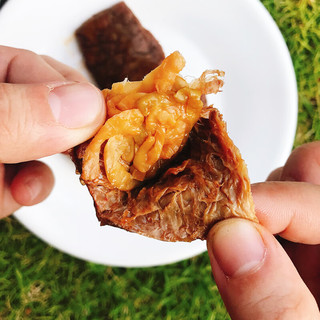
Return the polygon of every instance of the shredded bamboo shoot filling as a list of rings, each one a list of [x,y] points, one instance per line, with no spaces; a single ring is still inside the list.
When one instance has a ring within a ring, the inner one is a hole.
[[[98,179],[102,173],[100,167],[100,153],[102,151],[105,173],[110,183],[117,189],[128,191],[140,184],[153,169],[158,160],[172,158],[184,145],[192,128],[200,117],[203,109],[202,94],[217,93],[224,82],[219,78],[225,74],[218,70],[207,70],[197,79],[188,84],[178,73],[185,67],[185,61],[181,54],[176,51],[163,60],[160,66],[152,71],[141,81],[130,82],[126,80],[120,83],[113,84],[112,88],[103,90],[106,102],[107,112],[107,120],[89,144],[84,155],[82,176],[84,180],[93,180]],[[103,144],[105,149],[101,150]]]

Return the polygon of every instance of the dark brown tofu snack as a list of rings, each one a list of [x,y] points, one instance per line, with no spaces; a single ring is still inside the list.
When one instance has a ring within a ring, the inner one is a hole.
[[[81,51],[84,57],[86,66],[101,89],[110,88],[113,83],[121,81],[127,78],[131,81],[141,80],[148,73],[160,64],[164,57],[163,50],[158,42],[149,31],[145,29],[123,1],[95,15],[81,25],[76,31],[76,37]]]

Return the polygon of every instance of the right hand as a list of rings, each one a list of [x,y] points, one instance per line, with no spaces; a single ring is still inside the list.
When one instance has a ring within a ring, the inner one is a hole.
[[[213,274],[227,309],[233,319],[320,319],[319,309],[320,299],[320,168],[320,142],[314,142],[300,147],[294,150],[283,168],[276,169],[269,177],[267,182],[253,185],[252,189],[258,218],[261,224],[257,224],[241,219],[229,219],[214,225],[208,237],[208,250],[212,266]],[[272,234],[278,235],[279,243]]]

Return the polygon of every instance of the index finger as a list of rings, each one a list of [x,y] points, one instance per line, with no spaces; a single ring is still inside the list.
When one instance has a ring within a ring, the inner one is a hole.
[[[85,78],[77,71],[57,61],[52,58],[40,56],[33,52],[26,50],[3,46],[0,46],[0,82],[19,84],[24,84],[43,83],[61,81],[85,81]]]
[[[320,217],[319,213],[320,203],[320,186],[304,182],[272,181],[268,182],[252,184],[252,190],[257,216],[261,224],[265,226],[268,230],[274,234],[278,234],[289,241],[307,244],[320,244]]]
[[[77,81],[81,82],[84,81],[88,81],[81,73],[67,65],[64,64],[59,61],[58,61],[51,57],[46,55],[42,55],[41,57],[52,67],[62,75],[63,75],[66,80],[69,81]]]

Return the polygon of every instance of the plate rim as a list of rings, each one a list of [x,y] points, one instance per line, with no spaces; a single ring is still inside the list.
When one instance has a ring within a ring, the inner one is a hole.
[[[283,154],[282,158],[283,162],[289,154],[293,145],[297,125],[298,109],[298,91],[295,72],[290,53],[282,34],[276,23],[268,11],[260,1],[256,0],[246,0],[247,5],[256,5],[269,21],[269,28],[272,27],[272,31],[277,33],[276,41],[278,41],[282,47],[282,54],[287,56],[288,65],[289,69],[287,70],[291,75],[292,82],[291,84],[292,88],[295,93],[295,97],[292,97],[293,103],[296,107],[296,112],[290,113],[290,119],[292,130],[292,132],[287,134],[291,137],[292,142],[288,143],[288,150]],[[140,263],[129,265],[118,265],[110,263],[105,263],[101,261],[92,261],[71,252],[66,252],[63,248],[59,248],[54,244],[48,241],[33,231],[31,227],[26,224],[24,219],[18,216],[23,212],[23,208],[14,213],[14,215],[20,222],[22,224],[36,236],[49,245],[76,258],[100,264],[106,264],[110,266],[123,267],[150,267],[169,264],[184,260],[205,252],[205,248],[199,248],[198,252],[183,258],[169,259],[165,262],[160,264],[159,263],[146,265],[142,263]],[[8,0],[0,10],[0,20],[6,14],[11,11],[18,2],[23,3],[23,0]],[[110,0],[104,3],[113,3],[116,1]],[[31,0],[37,3],[38,0]],[[29,4],[31,6],[30,1]]]

